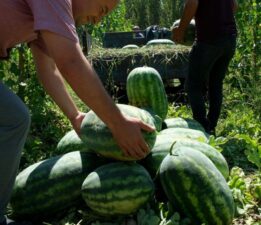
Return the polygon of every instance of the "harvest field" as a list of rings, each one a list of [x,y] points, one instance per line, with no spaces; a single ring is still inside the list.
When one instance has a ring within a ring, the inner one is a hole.
[[[182,86],[182,79],[176,75],[186,71],[187,56],[191,46],[175,45],[159,45],[126,49],[109,49],[102,46],[104,32],[113,31],[130,31],[132,26],[138,24],[143,29],[152,24],[158,24],[162,27],[169,27],[181,14],[182,0],[163,0],[160,6],[158,0],[123,0],[117,9],[96,26],[88,25],[79,28],[78,33],[81,38],[86,29],[92,36],[92,48],[86,56],[95,68],[105,87],[123,113],[140,119],[154,126],[157,130],[152,133],[142,133],[152,151],[144,159],[134,162],[132,158],[123,155],[105,124],[67,87],[80,110],[87,113],[82,125],[81,136],[77,136],[67,119],[39,84],[30,51],[26,45],[20,45],[12,49],[10,61],[0,61],[0,79],[13,90],[27,105],[30,110],[32,121],[31,128],[22,155],[19,171],[7,214],[15,218],[34,221],[34,224],[49,225],[209,225],[261,225],[261,215],[261,63],[260,54],[261,26],[260,21],[261,3],[255,0],[246,1],[238,0],[240,8],[236,15],[238,30],[237,49],[224,82],[224,93],[223,106],[216,132],[216,136],[208,135],[202,126],[193,119],[187,96]],[[175,77],[168,72],[174,67]]]

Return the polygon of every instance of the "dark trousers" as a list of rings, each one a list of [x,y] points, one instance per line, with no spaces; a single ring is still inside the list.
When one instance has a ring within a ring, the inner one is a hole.
[[[30,117],[29,112],[27,108],[21,100],[0,81],[0,223],[6,218],[4,216],[7,204],[8,204],[17,173],[21,155],[21,152],[25,143],[30,124]]]
[[[207,132],[208,131],[215,129],[220,115],[223,96],[223,81],[230,61],[234,54],[236,46],[236,36],[227,36],[214,41],[206,43],[200,42],[195,42],[190,53],[189,64],[189,72],[186,81],[186,88],[193,114],[193,118],[203,125]],[[208,113],[207,110],[205,99],[206,94],[207,92],[208,104]]]

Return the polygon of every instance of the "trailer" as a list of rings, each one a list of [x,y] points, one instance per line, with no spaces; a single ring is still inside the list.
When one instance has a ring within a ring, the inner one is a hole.
[[[137,67],[146,66],[155,68],[160,74],[166,89],[167,94],[170,96],[174,94],[179,94],[184,88],[184,82],[188,72],[188,59],[190,48],[186,46],[176,45],[172,46],[164,46],[142,47],[135,49],[103,48],[93,49],[87,57],[100,78],[106,89],[111,95],[118,99],[126,99],[126,85],[127,77],[131,70]]]
[[[108,32],[104,33],[103,46],[99,48],[91,49],[87,57],[100,78],[106,89],[111,95],[120,101],[122,99],[126,99],[126,83],[127,77],[131,70],[137,67],[146,66],[152,67],[158,71],[163,81],[168,96],[178,95],[184,91],[184,84],[188,71],[188,58],[193,39],[190,40],[187,45],[176,45],[174,42],[173,45],[167,45],[161,44],[150,46],[146,44],[152,40],[159,39],[164,39],[171,40],[171,31],[166,28],[161,28],[155,25],[143,30],[124,32]],[[135,45],[138,47],[133,49],[124,48],[127,45]]]

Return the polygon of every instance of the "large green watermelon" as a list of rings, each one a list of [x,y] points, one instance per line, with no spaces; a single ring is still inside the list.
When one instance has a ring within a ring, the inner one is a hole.
[[[164,158],[169,154],[171,149],[174,153],[176,149],[178,150],[182,148],[187,151],[194,150],[199,151],[207,156],[214,164],[220,172],[221,172],[225,179],[227,179],[229,175],[229,170],[228,165],[223,155],[219,152],[213,147],[206,143],[184,138],[174,139],[170,136],[165,134],[158,134],[156,140],[155,144],[152,149],[150,154],[146,158],[141,161],[141,164],[148,170],[152,177],[156,177],[156,174],[160,167],[160,165]]]
[[[190,118],[174,117],[176,118],[168,118],[163,121],[162,129],[173,128],[186,128],[198,130],[205,132],[205,130],[201,124],[195,120]]]
[[[156,113],[163,121],[166,117],[168,110],[168,104],[167,97],[162,79],[158,71],[151,67],[143,66],[145,67],[138,67],[132,70],[127,77],[127,81],[126,86],[128,99],[130,105],[136,106],[140,108],[150,109]]]
[[[184,147],[185,148],[189,151],[191,148],[195,150],[199,151],[206,155],[214,164],[224,177],[226,179],[228,179],[229,175],[229,168],[226,160],[222,154],[216,149],[210,145],[206,143],[188,139],[181,139],[176,141],[173,147],[173,151],[177,150]]]
[[[172,40],[166,39],[154,39],[149,41],[148,41],[146,45],[147,47],[156,46],[164,45],[164,46],[168,45],[166,46],[173,46],[171,47],[175,46],[175,44]]]
[[[134,213],[148,202],[153,195],[154,191],[154,184],[148,172],[139,164],[132,162],[117,162],[105,165],[98,168],[87,176],[82,185],[82,196],[88,206],[97,213],[107,216],[126,215]]]
[[[195,150],[186,151],[181,148],[179,150],[175,150],[166,156],[162,162],[160,168],[160,179],[164,190],[168,198],[175,208],[190,218],[193,225],[200,225],[203,223],[207,225],[231,225],[234,214],[234,202],[232,194],[224,178],[211,161],[211,160],[202,153]]]
[[[206,133],[202,131],[193,129],[185,128],[181,128],[177,127],[179,128],[168,128],[163,130],[158,133],[160,134],[164,134],[168,135],[174,139],[172,140],[176,139],[185,138],[189,139],[202,141],[207,143],[208,141],[209,135]]]
[[[122,47],[124,49],[137,49],[140,47],[137,45],[133,44],[129,44]]]
[[[81,128],[81,135],[82,139],[87,145],[91,149],[96,153],[105,157],[125,161],[132,161],[136,159],[125,155],[116,142],[111,132],[104,122],[91,110],[86,115],[82,123]],[[144,110],[131,105],[117,104],[117,106],[123,114],[129,116],[134,117],[140,119],[144,122],[154,127],[155,127],[155,121],[152,115],[148,112]],[[155,142],[156,138],[156,131],[150,132],[142,131],[143,136],[148,145],[151,150]]]
[[[57,145],[57,147],[56,149],[59,154],[63,154],[74,151],[78,151],[91,152],[91,151],[87,146],[81,139],[75,131],[76,130],[72,130],[68,132],[60,139],[60,140]]]
[[[103,164],[108,162],[94,154],[75,151],[63,155],[50,158],[34,164],[28,167],[19,173],[16,179],[10,203],[12,209],[13,217],[26,218],[46,218],[72,206],[76,206],[82,201],[81,194],[81,187],[82,183],[88,174]]]

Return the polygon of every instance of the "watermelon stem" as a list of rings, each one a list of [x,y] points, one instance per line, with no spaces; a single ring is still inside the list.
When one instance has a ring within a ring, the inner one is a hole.
[[[174,141],[171,146],[169,152],[170,155],[174,155],[172,152],[172,150],[174,146],[176,143],[176,141]]]

